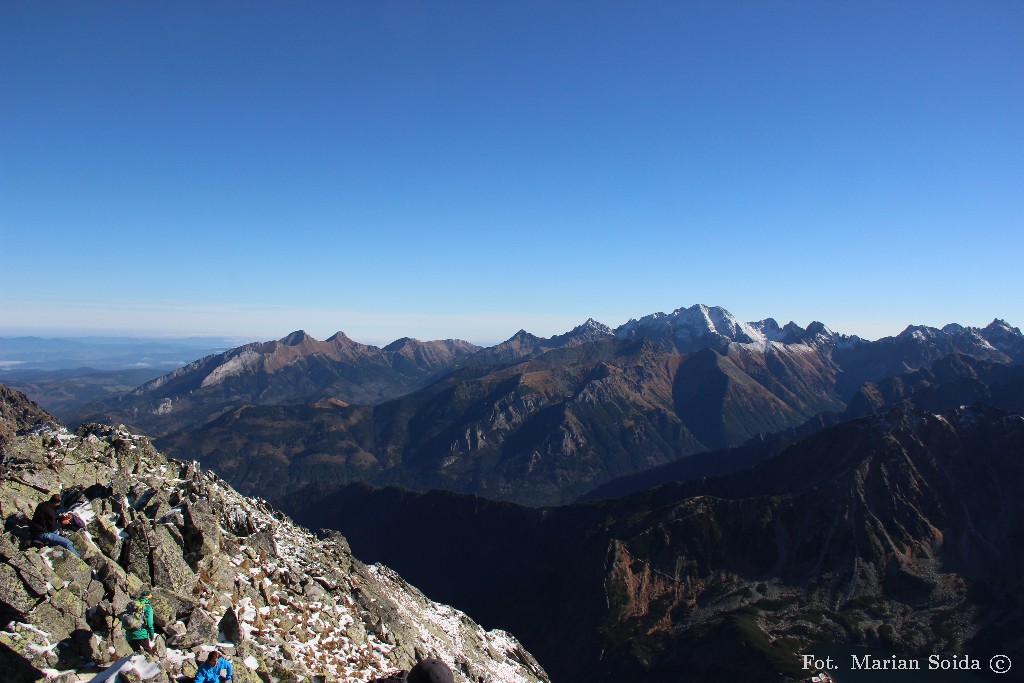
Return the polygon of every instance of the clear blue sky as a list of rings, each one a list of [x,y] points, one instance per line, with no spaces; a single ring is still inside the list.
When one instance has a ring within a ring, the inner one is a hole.
[[[548,337],[593,317],[614,327],[633,317],[699,303],[723,306],[742,319],[821,320],[834,329],[874,338],[899,332],[907,323],[984,325],[996,316],[1024,326],[1024,3],[1013,0],[890,2],[106,2],[0,2],[0,333],[207,334],[273,339],[300,327],[322,339],[340,328],[357,340],[378,344],[403,336],[496,342],[522,328]]]

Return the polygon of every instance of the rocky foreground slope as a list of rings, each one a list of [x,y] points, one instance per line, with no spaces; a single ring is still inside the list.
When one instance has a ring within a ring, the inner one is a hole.
[[[320,539],[259,499],[244,497],[197,464],[172,461],[156,452],[146,438],[118,429],[89,423],[72,432],[50,423],[9,439],[1,461],[0,503],[7,528],[0,541],[0,663],[8,682],[40,680],[85,681],[131,652],[116,616],[144,585],[152,585],[158,655],[120,675],[122,680],[168,681],[195,673],[196,656],[217,645],[234,660],[236,681],[372,681],[409,668],[419,658],[434,656],[447,660],[459,681],[548,681],[545,672],[511,635],[498,631],[486,632],[458,610],[433,602],[385,566],[366,566],[353,557],[344,538],[335,533]],[[27,546],[19,533],[46,491],[63,489],[66,499],[81,491],[86,526],[69,534],[83,561],[60,548]]]

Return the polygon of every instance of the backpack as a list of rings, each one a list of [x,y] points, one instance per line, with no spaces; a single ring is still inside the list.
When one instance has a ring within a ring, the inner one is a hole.
[[[145,612],[146,602],[141,599],[137,599],[128,603],[125,609],[119,616],[121,622],[126,631],[130,632],[139,630],[145,627]]]

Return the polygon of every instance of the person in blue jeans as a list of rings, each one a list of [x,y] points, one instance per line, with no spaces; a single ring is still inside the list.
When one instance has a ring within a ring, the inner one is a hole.
[[[212,651],[205,662],[200,666],[194,678],[194,683],[219,683],[224,680],[229,681],[233,681],[233,668],[231,662],[225,658],[222,658],[217,651]]]
[[[49,499],[42,502],[37,506],[30,524],[30,530],[34,539],[49,545],[61,546],[77,557],[81,557],[69,539],[57,533],[59,523],[64,524],[69,522],[69,514],[58,515],[57,511],[60,505],[61,495],[55,492]]]

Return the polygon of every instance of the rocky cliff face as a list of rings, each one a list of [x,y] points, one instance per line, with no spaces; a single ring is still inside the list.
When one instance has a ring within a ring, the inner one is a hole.
[[[146,438],[122,430],[89,423],[72,433],[58,426],[14,437],[6,445],[0,503],[7,527],[0,539],[0,657],[9,683],[45,678],[67,682],[85,680],[113,664],[123,668],[122,681],[166,681],[195,672],[197,656],[216,645],[233,660],[236,681],[371,681],[408,668],[418,659],[434,655],[447,661],[460,681],[548,681],[545,672],[511,635],[498,631],[486,632],[458,610],[433,602],[385,566],[366,566],[353,557],[344,538],[335,532],[320,539],[259,499],[245,498],[196,463],[175,462],[155,451]],[[66,502],[79,495],[84,504],[78,511],[86,526],[67,534],[82,557],[81,561],[60,547],[36,547],[24,541],[24,520],[49,491],[63,491]],[[116,616],[143,586],[152,586],[158,651],[148,662],[122,659],[130,652]]]

